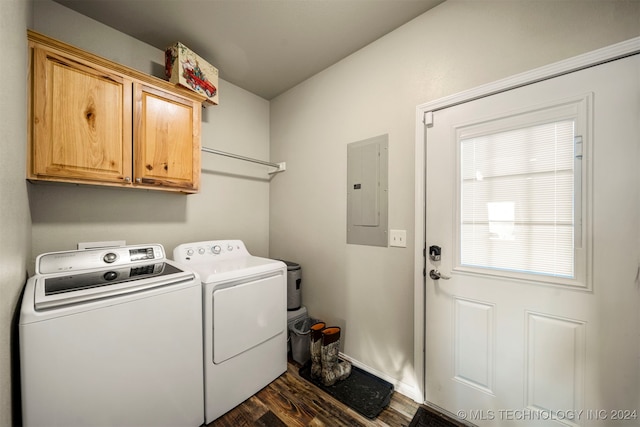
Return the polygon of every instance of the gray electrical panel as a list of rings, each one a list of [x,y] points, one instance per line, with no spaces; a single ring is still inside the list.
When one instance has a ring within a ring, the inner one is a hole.
[[[388,136],[387,134],[347,144],[347,243],[376,246],[388,246]]]

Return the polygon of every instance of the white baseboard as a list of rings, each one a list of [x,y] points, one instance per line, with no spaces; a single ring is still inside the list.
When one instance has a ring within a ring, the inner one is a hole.
[[[357,367],[390,383],[393,385],[395,391],[421,404],[419,390],[415,387],[400,381],[370,367],[361,362],[350,357],[341,352],[338,355],[343,359],[349,361],[352,365]]]

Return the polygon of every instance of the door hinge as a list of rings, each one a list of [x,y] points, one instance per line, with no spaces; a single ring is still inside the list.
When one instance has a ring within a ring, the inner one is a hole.
[[[433,114],[432,110],[424,113],[423,121],[426,127],[432,127],[434,123]]]

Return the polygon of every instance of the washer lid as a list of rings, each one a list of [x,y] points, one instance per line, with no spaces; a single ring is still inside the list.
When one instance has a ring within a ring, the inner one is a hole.
[[[191,272],[184,271],[164,261],[152,264],[138,264],[109,269],[104,269],[74,274],[41,275],[36,281],[34,301],[36,310],[45,310],[73,304],[85,303],[93,300],[109,298],[165,286],[194,281],[195,275]]]

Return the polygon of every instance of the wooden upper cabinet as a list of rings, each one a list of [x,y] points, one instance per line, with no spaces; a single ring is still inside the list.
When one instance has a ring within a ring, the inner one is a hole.
[[[167,186],[189,190],[197,189],[200,171],[200,147],[199,143],[200,121],[200,104],[137,82],[134,86],[135,99],[134,154],[135,163],[134,172],[136,183],[157,186]]]
[[[31,53],[30,88],[29,164],[27,179],[142,188],[193,193],[198,191],[200,172],[200,110],[204,97],[160,80],[30,31],[29,38]]]
[[[53,177],[123,183],[127,176],[131,180],[131,144],[132,132],[131,103],[132,81],[119,76],[110,75],[57,54],[41,49],[34,49],[33,55],[32,134],[32,168],[30,178]]]

